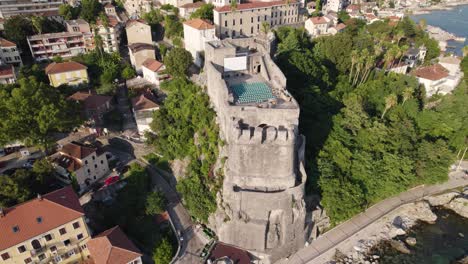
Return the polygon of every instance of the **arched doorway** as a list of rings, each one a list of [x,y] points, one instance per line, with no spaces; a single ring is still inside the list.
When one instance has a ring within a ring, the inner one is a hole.
[[[40,242],[36,239],[34,239],[31,243],[31,244],[33,248],[34,249],[36,250],[41,248],[41,246]]]

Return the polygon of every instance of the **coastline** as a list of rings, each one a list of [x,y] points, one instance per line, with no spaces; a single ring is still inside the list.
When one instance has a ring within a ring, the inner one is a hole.
[[[414,10],[412,6],[410,10],[406,9],[405,11],[409,11],[410,15],[416,15],[429,14],[433,11],[448,10],[452,10],[458,6],[464,5],[468,5],[468,0],[463,0],[465,1],[460,1],[445,3],[440,3],[440,4],[428,7],[416,7]]]

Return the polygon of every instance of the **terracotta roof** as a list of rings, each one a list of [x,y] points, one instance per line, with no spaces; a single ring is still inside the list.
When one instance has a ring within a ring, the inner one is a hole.
[[[76,159],[72,157],[67,155],[63,155],[59,153],[60,154],[56,155],[53,159],[53,162],[70,172],[73,172],[81,168],[82,166],[81,162]]]
[[[85,92],[79,91],[68,97],[69,100],[73,100],[83,102],[84,106],[84,108],[89,109],[94,109],[99,108],[99,107],[104,105],[109,102],[112,98],[113,97],[109,96],[98,95],[92,92]]]
[[[440,64],[437,64],[433,65],[419,68],[413,71],[412,74],[413,75],[417,77],[434,81],[439,80],[448,76],[448,70],[441,65]]]
[[[270,2],[254,2],[248,3],[238,4],[235,10],[237,11],[240,10],[263,8],[275,6],[286,5],[291,4],[295,4],[298,2],[292,1],[288,3],[288,1],[272,1]],[[219,12],[228,12],[232,11],[232,10],[231,6],[227,5],[226,6],[218,7],[214,9],[214,11]]]
[[[111,15],[107,15],[108,21],[109,28],[110,27],[114,27],[118,25],[119,23],[118,19],[115,16]],[[96,22],[97,25],[102,25],[102,21],[98,18]]]
[[[148,58],[142,63],[142,67],[143,66],[154,72],[157,72],[163,65],[164,64],[154,59],[150,58]]]
[[[80,160],[85,158],[95,152],[96,152],[96,148],[85,146],[77,142],[72,142],[67,144],[62,147],[63,148],[59,150],[59,152]]]
[[[201,30],[212,29],[216,27],[208,21],[207,20],[196,18],[198,19],[194,19],[190,20],[184,22],[185,25],[189,26],[198,30]]]
[[[451,64],[460,65],[461,61],[458,57],[454,56],[448,56],[446,57],[440,58],[439,61],[441,63]]]
[[[128,238],[120,228],[121,227],[117,226],[103,232],[92,239],[87,243],[88,248],[90,252],[91,256],[96,264],[126,264],[142,256],[140,251]]]
[[[11,65],[0,65],[0,78],[8,78],[14,76],[14,67]]]
[[[365,14],[365,17],[370,20],[377,19],[377,17],[373,14]]]
[[[347,7],[346,8],[347,11],[348,9],[354,11],[359,11],[360,7],[357,5],[351,4],[353,5],[350,5]]]
[[[54,62],[48,65],[45,69],[46,74],[53,74],[82,70],[86,70],[87,68],[86,66],[79,63],[72,61],[68,61],[70,62],[66,62],[58,63]]]
[[[159,108],[159,106],[156,102],[156,100],[152,94],[148,92],[144,92],[146,93],[143,93],[137,97],[132,99],[132,104],[134,111],[144,110],[156,108]]]
[[[233,262],[231,263],[242,264],[247,264],[251,263],[251,258],[246,250],[241,249],[230,245],[219,242],[218,242],[212,250],[208,259],[212,261],[213,262],[218,259],[225,257],[229,258]]]
[[[132,52],[134,53],[139,51],[146,50],[155,50],[154,46],[146,43],[133,43],[128,46],[131,51]]]
[[[180,8],[197,8],[201,7],[204,3],[203,1],[197,1],[199,2],[189,3],[185,4],[179,7]]]
[[[4,216],[0,217],[0,252],[31,238],[36,237],[60,226],[70,222],[83,216],[84,212],[79,202],[78,197],[73,190],[71,186],[43,195],[42,198],[37,198],[29,201],[3,210]],[[12,230],[17,226],[17,231]]]
[[[309,19],[311,20],[313,24],[325,24],[329,22],[327,19],[328,18],[322,17],[313,17]]]
[[[336,29],[339,31],[344,29],[345,27],[346,29],[346,25],[343,23],[339,23],[338,25],[337,23]]]
[[[0,38],[0,46],[3,47],[16,47],[16,44],[15,43],[10,41],[3,38]]]

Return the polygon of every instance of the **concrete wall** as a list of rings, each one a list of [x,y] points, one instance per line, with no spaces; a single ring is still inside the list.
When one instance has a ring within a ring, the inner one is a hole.
[[[132,24],[126,27],[126,32],[127,36],[128,44],[129,45],[136,43],[144,43],[152,45],[153,43],[152,37],[151,28],[149,25],[139,22],[133,22]]]
[[[146,49],[138,51],[134,53],[129,49],[130,60],[132,65],[139,74],[143,73],[142,72],[142,65],[145,60],[149,58],[156,59],[155,54],[155,50],[153,49]]]
[[[72,85],[78,85],[84,83],[88,83],[89,81],[87,70],[83,70],[73,71],[48,75],[50,83],[51,86],[56,87],[57,87],[63,84]]]

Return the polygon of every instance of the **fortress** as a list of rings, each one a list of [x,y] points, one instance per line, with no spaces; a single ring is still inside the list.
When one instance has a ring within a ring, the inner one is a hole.
[[[304,200],[304,188],[306,177],[304,166],[304,154],[305,138],[298,134],[299,105],[286,89],[286,78],[270,57],[271,41],[254,38],[241,38],[207,42],[205,48],[205,69],[207,76],[207,92],[216,111],[222,137],[227,143],[223,152],[228,157],[224,165],[224,179],[222,193],[219,202],[218,211],[210,220],[211,225],[215,228],[221,241],[249,250],[262,263],[270,263],[287,256],[304,246],[307,234],[305,221],[306,211]]]

